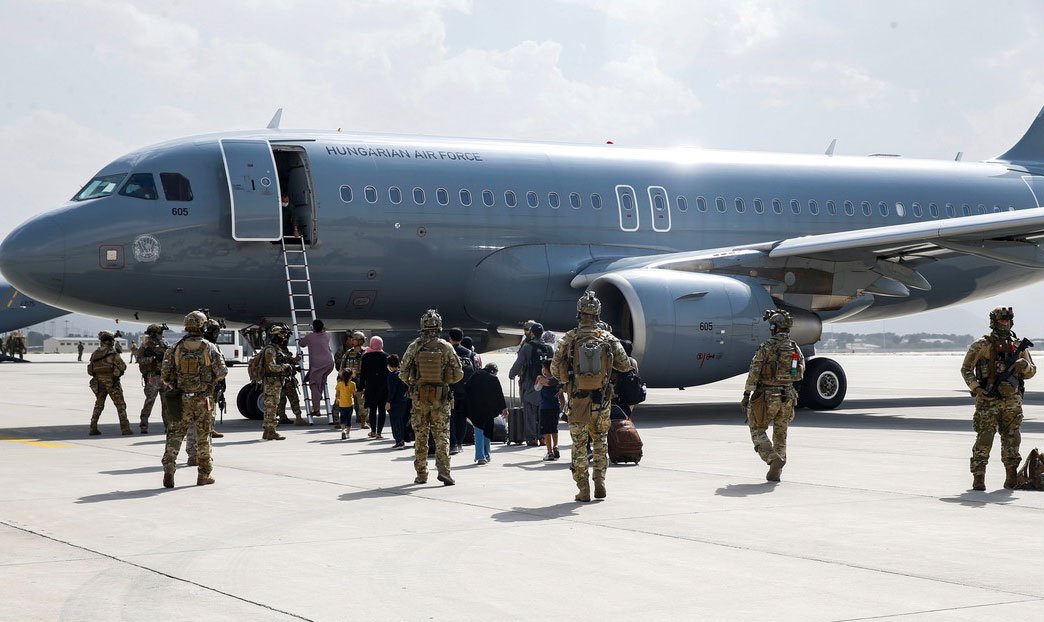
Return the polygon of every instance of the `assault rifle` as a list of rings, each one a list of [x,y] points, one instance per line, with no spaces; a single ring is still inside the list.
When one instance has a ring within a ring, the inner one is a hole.
[[[991,383],[984,388],[985,394],[988,396],[995,397],[997,388],[1001,383],[1009,380],[1012,376],[1014,372],[1014,366],[1020,359],[1021,353],[1035,345],[1027,338],[1023,338],[1015,349],[1010,354],[1003,357],[1004,371],[997,375]]]

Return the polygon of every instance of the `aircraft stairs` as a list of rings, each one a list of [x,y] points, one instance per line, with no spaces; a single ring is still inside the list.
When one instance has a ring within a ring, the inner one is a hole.
[[[311,395],[306,382],[306,374],[310,367],[310,358],[308,349],[302,349],[298,342],[304,331],[311,331],[313,322],[316,318],[314,300],[304,239],[301,235],[282,237],[282,247],[294,343],[298,344],[296,352],[302,356],[299,371],[304,409],[309,423],[313,423],[312,411],[318,411],[320,416],[326,416],[330,422],[334,422],[335,413],[330,400],[328,386],[324,384],[322,392],[322,405],[312,406]]]

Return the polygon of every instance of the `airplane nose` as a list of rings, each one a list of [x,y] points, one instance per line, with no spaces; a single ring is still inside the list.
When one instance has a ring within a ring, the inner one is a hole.
[[[46,216],[40,216],[23,224],[10,233],[0,244],[0,271],[9,283],[25,294],[42,302],[56,305],[61,297],[64,283],[66,250],[65,237],[58,224]]]

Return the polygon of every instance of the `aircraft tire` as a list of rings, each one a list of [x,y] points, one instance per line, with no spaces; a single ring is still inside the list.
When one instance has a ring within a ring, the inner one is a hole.
[[[237,396],[237,407],[239,411],[244,417],[254,420],[259,420],[263,419],[263,410],[258,410],[258,395],[262,394],[259,385],[255,383],[250,383],[241,388]]]
[[[832,359],[826,358],[815,358],[808,361],[803,380],[800,384],[798,405],[813,410],[831,410],[837,408],[843,401],[847,391],[847,379],[842,367]]]

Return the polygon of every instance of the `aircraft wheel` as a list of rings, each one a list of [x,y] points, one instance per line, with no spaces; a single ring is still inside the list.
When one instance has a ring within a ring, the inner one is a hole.
[[[815,358],[808,361],[803,380],[800,385],[799,392],[799,405],[814,410],[829,410],[837,408],[843,401],[847,391],[847,378],[841,366],[832,359],[824,358]]]
[[[257,383],[250,383],[241,388],[237,396],[237,407],[239,411],[244,417],[254,420],[261,420],[263,417],[263,391]],[[261,404],[262,408],[258,409],[258,395],[261,395]]]

